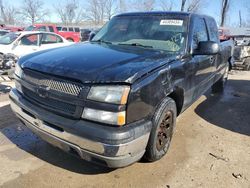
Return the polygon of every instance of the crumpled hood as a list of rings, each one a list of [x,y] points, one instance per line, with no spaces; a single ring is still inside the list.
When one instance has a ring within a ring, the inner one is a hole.
[[[83,83],[99,83],[122,82],[131,83],[133,82],[148,72],[170,61],[170,56],[155,50],[128,46],[106,45],[105,44],[101,45],[96,43],[79,43],[71,46],[34,53],[20,59],[21,67],[30,69],[54,75],[66,77],[80,81]]]

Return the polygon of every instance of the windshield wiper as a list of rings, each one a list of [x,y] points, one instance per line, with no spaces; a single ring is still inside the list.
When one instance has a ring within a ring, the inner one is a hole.
[[[98,40],[93,40],[90,42],[95,42],[108,44],[112,44],[112,42],[107,41],[100,39]]]
[[[135,46],[147,48],[153,48],[153,46],[141,45],[143,44],[137,43],[120,43],[117,45],[122,45]]]

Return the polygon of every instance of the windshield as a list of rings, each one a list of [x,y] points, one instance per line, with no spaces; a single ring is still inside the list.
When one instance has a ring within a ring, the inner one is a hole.
[[[6,31],[0,31],[0,36],[6,35],[6,34],[10,32]]]
[[[31,25],[31,26],[28,27],[23,30],[25,31],[31,31],[35,30],[36,27]]]
[[[17,39],[20,34],[14,33],[10,33],[8,34],[7,34],[1,37],[0,40],[0,44],[4,44],[5,45],[10,44]]]
[[[102,42],[111,43],[115,45],[128,45],[140,47],[150,48],[158,50],[162,50],[172,52],[179,52],[185,49],[185,44],[187,32],[187,25],[186,20],[182,19],[174,19],[169,17],[163,16],[123,16],[119,17],[115,17],[102,28],[92,40],[94,42]]]

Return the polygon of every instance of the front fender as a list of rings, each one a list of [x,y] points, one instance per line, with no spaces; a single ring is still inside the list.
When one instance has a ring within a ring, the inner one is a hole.
[[[142,119],[151,119],[157,107],[173,90],[173,87],[171,77],[170,66],[168,65],[164,67],[163,67],[159,70],[157,70],[142,79],[140,79],[135,83],[131,86],[131,90],[128,101],[127,112],[127,123],[131,123]]]

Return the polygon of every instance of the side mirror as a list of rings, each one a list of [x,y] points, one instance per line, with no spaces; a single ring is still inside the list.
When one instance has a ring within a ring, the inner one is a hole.
[[[91,32],[89,37],[89,41],[90,41],[95,37],[96,33],[92,32]]]
[[[195,51],[194,49],[193,55],[214,55],[219,53],[220,48],[218,43],[211,41],[201,41],[203,42],[199,42],[198,47]]]

